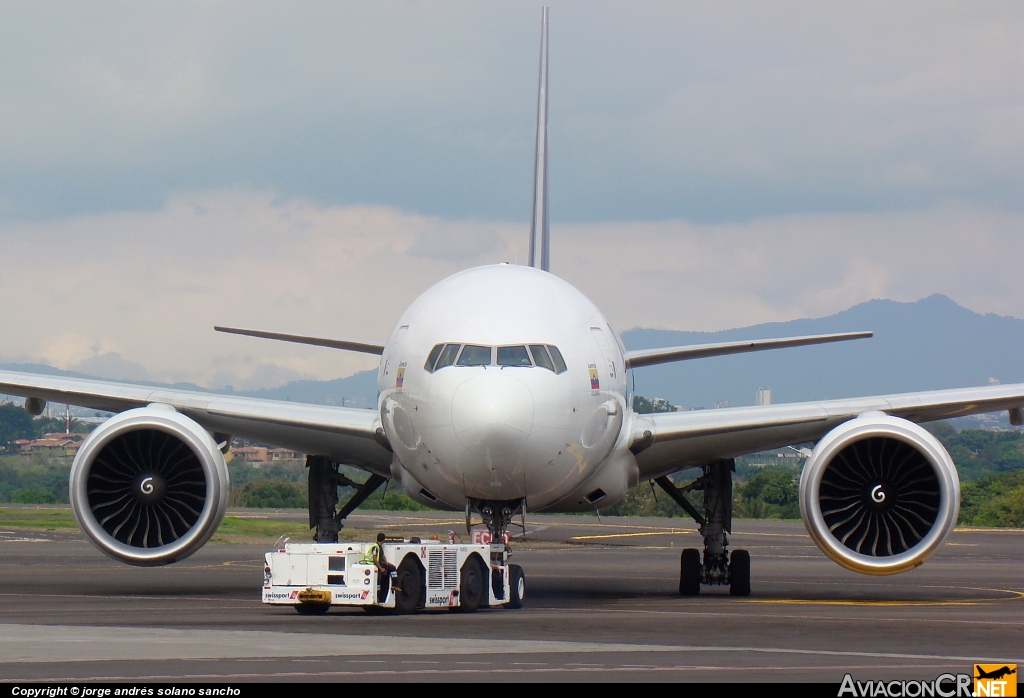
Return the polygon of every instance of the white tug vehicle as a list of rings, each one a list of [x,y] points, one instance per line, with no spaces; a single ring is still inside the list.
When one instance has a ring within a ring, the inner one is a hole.
[[[420,610],[445,609],[472,613],[481,607],[503,606],[507,608],[520,608],[525,594],[525,578],[521,566],[508,563],[508,547],[503,543],[459,543],[413,538],[398,540],[386,540],[379,544],[386,560],[397,568],[392,574],[381,573],[368,554],[375,543],[288,543],[276,551],[266,553],[262,599],[265,604],[293,606],[302,615],[324,614],[333,606],[361,607],[370,612],[411,613]]]

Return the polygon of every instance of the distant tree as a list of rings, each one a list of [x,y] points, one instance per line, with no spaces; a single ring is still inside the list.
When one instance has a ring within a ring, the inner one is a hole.
[[[243,486],[240,494],[241,506],[255,508],[306,508],[308,504],[307,496],[300,487],[292,483],[272,480],[264,480],[259,482],[249,483]]]
[[[676,411],[676,407],[668,401],[660,398],[648,399],[642,396],[634,395],[633,400],[633,409],[636,413],[641,414]]]
[[[31,439],[37,436],[36,426],[31,416],[21,407],[9,403],[0,406],[0,450],[12,451],[11,442],[21,439]]]
[[[956,437],[957,431],[953,425],[947,421],[939,421],[935,422],[928,422],[921,424],[925,429],[944,442],[949,439]]]
[[[362,510],[395,511],[429,511],[428,507],[418,504],[404,494],[400,486],[392,484],[385,494],[382,487],[363,502],[358,508]],[[348,497],[351,490],[342,490],[342,498]]]
[[[800,518],[798,495],[799,495],[799,475],[792,470],[777,468],[767,468],[752,476],[746,484],[736,486],[734,508],[737,516],[747,518],[774,518],[789,519]]]
[[[1024,527],[1024,470],[984,477],[972,482],[963,482],[961,489],[961,505],[959,523],[963,525],[1017,527]]]
[[[648,482],[644,482],[628,491],[622,501],[613,506],[601,509],[601,513],[610,516],[628,516],[673,518],[677,517],[688,518],[688,514],[673,500],[667,494]],[[700,508],[700,494],[688,493],[684,495],[696,506]]]
[[[25,489],[16,493],[12,499],[13,503],[34,504],[52,504],[57,503],[57,499],[51,492],[37,489]]]

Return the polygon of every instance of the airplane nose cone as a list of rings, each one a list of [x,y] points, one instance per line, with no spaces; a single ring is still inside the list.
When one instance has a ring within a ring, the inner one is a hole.
[[[534,413],[534,402],[531,392],[525,384],[503,372],[488,370],[485,374],[474,377],[461,384],[454,394],[452,404],[452,423],[459,441],[469,450],[475,453],[493,456],[507,455],[520,450],[528,439],[533,425]]]

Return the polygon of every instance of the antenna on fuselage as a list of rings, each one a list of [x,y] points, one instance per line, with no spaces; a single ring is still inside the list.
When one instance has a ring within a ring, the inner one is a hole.
[[[538,102],[533,209],[529,255],[529,265],[550,272],[550,240],[548,220],[547,184],[548,164],[547,150],[548,66],[548,9],[545,5],[542,11],[542,24]]]

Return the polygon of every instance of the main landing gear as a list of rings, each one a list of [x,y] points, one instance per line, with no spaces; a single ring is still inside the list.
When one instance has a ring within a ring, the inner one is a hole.
[[[697,522],[704,540],[703,563],[699,549],[682,550],[679,593],[683,595],[698,595],[702,585],[729,585],[732,596],[750,596],[750,556],[746,550],[736,550],[729,554],[727,534],[731,534],[732,496],[732,474],[735,470],[735,460],[722,460],[703,466],[701,476],[685,486],[677,487],[665,475],[653,480],[669,495]],[[688,491],[703,490],[703,514],[683,495]]]
[[[355,482],[339,472],[339,464],[325,457],[319,456],[307,456],[306,465],[308,469],[309,523],[311,529],[316,528],[316,543],[337,543],[339,530],[343,527],[345,519],[388,479],[374,474],[362,483]],[[354,492],[341,510],[336,512],[338,501],[338,487],[354,487]]]

